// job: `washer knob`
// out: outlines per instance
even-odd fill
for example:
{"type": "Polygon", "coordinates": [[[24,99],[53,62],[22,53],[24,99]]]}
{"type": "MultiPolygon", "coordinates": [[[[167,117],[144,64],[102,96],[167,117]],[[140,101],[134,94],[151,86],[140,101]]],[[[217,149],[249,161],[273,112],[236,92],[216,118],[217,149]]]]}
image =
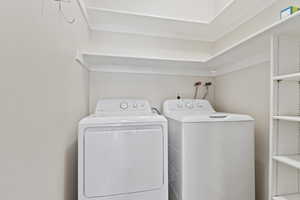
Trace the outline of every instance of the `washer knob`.
{"type": "Polygon", "coordinates": [[[120,104],[120,108],[124,110],[128,108],[128,103],[127,102],[123,102],[120,104]]]}
{"type": "Polygon", "coordinates": [[[198,103],[197,106],[198,108],[202,108],[203,107],[202,104],[198,103]]]}
{"type": "Polygon", "coordinates": [[[178,103],[177,106],[177,108],[183,108],[183,104],[182,103],[178,103]]]}
{"type": "Polygon", "coordinates": [[[145,106],[145,105],[146,104],[142,103],[138,105],[142,108],[146,107],[145,106]]]}

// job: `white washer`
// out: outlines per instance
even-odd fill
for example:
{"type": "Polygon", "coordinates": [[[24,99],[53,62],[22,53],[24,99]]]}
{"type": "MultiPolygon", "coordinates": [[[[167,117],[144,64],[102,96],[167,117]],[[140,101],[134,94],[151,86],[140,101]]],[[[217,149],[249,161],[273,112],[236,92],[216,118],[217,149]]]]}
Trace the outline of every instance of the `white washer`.
{"type": "Polygon", "coordinates": [[[170,199],[175,200],[255,200],[254,165],[254,121],[250,116],[221,113],[216,113],[208,101],[204,100],[182,99],[184,100],[169,100],[164,103],[164,113],[168,120],[169,128],[169,181],[170,199]]]}
{"type": "Polygon", "coordinates": [[[164,117],[151,112],[151,108],[148,102],[144,100],[116,99],[111,100],[107,99],[98,101],[95,115],[90,116],[81,120],[79,124],[78,155],[78,200],[103,200],[107,199],[114,200],[168,200],[168,186],[167,121],[164,117]]]}

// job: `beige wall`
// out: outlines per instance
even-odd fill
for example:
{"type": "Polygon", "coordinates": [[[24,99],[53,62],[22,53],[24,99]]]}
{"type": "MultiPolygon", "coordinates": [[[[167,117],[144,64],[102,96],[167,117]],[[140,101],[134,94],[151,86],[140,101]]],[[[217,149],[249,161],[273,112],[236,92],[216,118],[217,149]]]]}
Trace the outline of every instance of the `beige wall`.
{"type": "Polygon", "coordinates": [[[57,12],[57,4],[53,1],[41,1],[29,0],[23,1],[12,0],[1,2],[0,11],[0,61],[0,111],[1,128],[0,137],[0,199],[11,200],[76,200],[76,149],[77,123],[80,118],[87,114],[87,73],[74,61],[76,50],[87,37],[87,29],[75,1],[65,6],[66,15],[77,17],[76,25],[68,25],[57,12]]]}
{"type": "Polygon", "coordinates": [[[268,133],[269,123],[268,119],[269,117],[269,88],[270,82],[269,75],[270,71],[269,63],[264,63],[252,67],[215,78],[215,104],[218,111],[241,113],[251,115],[255,120],[256,126],[255,131],[256,179],[256,200],[267,200],[268,184],[268,139],[269,131],[268,133]]]}
{"type": "MultiPolygon", "coordinates": [[[[198,81],[211,81],[211,78],[194,76],[182,76],[162,75],[138,74],[116,73],[105,73],[100,72],[96,73],[90,73],[90,112],[94,112],[95,106],[98,99],[103,98],[116,98],[120,97],[137,98],[145,98],[149,100],[154,107],[160,108],[163,101],[167,99],[172,99],[176,98],[176,93],[179,92],[183,98],[192,98],[194,94],[194,89],[193,84],[198,81]]],[[[213,87],[211,89],[210,98],[212,101],[213,97],[213,87]]],[[[204,90],[201,90],[199,96],[203,95],[204,90]]]]}

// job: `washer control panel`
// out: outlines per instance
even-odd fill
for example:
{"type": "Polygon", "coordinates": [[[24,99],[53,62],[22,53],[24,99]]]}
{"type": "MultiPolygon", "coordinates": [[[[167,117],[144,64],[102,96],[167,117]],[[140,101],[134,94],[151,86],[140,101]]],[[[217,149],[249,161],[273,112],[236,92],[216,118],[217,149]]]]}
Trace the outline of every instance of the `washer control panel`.
{"type": "Polygon", "coordinates": [[[124,113],[128,113],[135,114],[133,113],[140,114],[150,114],[152,113],[150,105],[148,101],[147,100],[129,99],[104,99],[98,101],[96,109],[96,114],[105,115],[112,115],[124,113]]]}
{"type": "Polygon", "coordinates": [[[215,111],[211,105],[207,100],[197,99],[181,99],[179,100],[168,100],[164,102],[164,112],[174,112],[179,111],[177,112],[186,111],[190,111],[209,112],[215,112],[215,111]]]}

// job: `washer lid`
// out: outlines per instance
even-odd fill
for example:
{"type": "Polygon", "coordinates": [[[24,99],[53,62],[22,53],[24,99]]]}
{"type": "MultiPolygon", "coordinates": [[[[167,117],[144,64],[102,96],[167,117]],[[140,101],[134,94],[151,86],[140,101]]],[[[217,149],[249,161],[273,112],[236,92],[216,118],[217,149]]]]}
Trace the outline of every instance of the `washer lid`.
{"type": "Polygon", "coordinates": [[[251,117],[247,115],[243,115],[226,113],[219,113],[215,112],[213,113],[200,114],[190,113],[192,114],[184,113],[180,113],[182,114],[176,113],[166,114],[166,118],[167,117],[174,120],[186,123],[208,122],[219,122],[224,121],[228,122],[233,121],[251,121],[255,120],[251,117]]]}
{"type": "Polygon", "coordinates": [[[168,100],[164,102],[164,115],[169,118],[172,119],[183,122],[206,122],[229,121],[249,121],[254,119],[249,116],[245,115],[244,115],[224,113],[217,113],[213,108],[210,103],[206,100],[198,99],[181,99],[179,100],[168,100]]]}

